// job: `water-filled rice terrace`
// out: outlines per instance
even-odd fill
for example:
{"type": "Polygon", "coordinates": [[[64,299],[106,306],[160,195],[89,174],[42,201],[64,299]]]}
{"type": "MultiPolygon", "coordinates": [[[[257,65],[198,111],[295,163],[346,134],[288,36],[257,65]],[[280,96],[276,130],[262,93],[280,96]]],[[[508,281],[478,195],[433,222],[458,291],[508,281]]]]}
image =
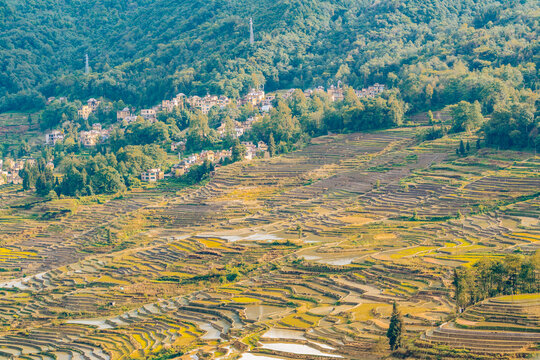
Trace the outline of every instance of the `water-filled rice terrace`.
{"type": "Polygon", "coordinates": [[[180,190],[170,186],[141,189],[116,196],[56,200],[45,203],[13,186],[0,188],[0,358],[98,360],[148,358],[168,351],[186,359],[286,359],[375,359],[389,355],[386,334],[393,302],[397,302],[404,316],[406,336],[413,358],[483,358],[523,356],[534,352],[540,336],[537,294],[489,299],[470,308],[453,320],[452,268],[471,265],[485,257],[500,257],[513,252],[532,254],[540,246],[540,159],[531,154],[480,149],[461,159],[454,154],[459,138],[445,138],[419,144],[411,127],[371,133],[325,136],[300,151],[269,159],[237,163],[218,169],[212,179],[200,187],[180,190]]]}

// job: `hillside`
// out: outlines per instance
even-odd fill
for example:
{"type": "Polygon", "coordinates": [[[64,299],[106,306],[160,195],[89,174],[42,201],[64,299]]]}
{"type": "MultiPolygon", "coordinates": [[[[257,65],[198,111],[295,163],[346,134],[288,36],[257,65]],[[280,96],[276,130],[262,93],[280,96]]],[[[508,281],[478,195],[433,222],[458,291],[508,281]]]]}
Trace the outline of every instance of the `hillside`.
{"type": "MultiPolygon", "coordinates": [[[[539,353],[535,345],[540,339],[538,320],[540,249],[539,158],[526,152],[473,149],[465,156],[457,156],[454,151],[464,134],[424,142],[416,140],[415,127],[317,137],[302,150],[271,158],[239,162],[218,168],[214,176],[201,186],[184,189],[165,183],[150,185],[112,195],[82,196],[44,201],[17,186],[0,186],[0,358],[97,360],[182,359],[261,359],[390,359],[390,352],[385,335],[393,303],[398,303],[404,319],[403,350],[409,359],[516,359],[539,353]],[[456,304],[468,307],[454,322],[446,323],[455,314],[456,304]],[[453,280],[452,272],[465,275],[453,280]]],[[[475,135],[464,140],[475,143],[475,135]]]]}
{"type": "Polygon", "coordinates": [[[0,359],[67,360],[267,360],[498,359],[537,358],[540,354],[540,88],[540,2],[529,0],[0,0],[0,359]],[[250,39],[250,18],[254,26],[254,39],[250,39]]]}
{"type": "Polygon", "coordinates": [[[121,1],[99,0],[91,2],[50,0],[44,1],[0,0],[0,18],[6,30],[0,33],[0,110],[42,107],[43,97],[65,95],[78,99],[103,96],[135,105],[151,105],[177,92],[205,94],[209,92],[236,96],[255,84],[265,83],[267,90],[324,85],[340,80],[354,87],[361,87],[377,81],[405,90],[403,96],[418,108],[411,84],[403,80],[411,71],[409,64],[424,63],[423,68],[441,72],[454,66],[460,59],[470,71],[498,68],[504,64],[519,68],[522,75],[515,85],[520,88],[534,88],[538,58],[537,4],[533,1],[412,0],[405,4],[391,0],[374,1],[360,0],[336,1],[313,0],[247,1],[151,1],[147,0],[121,1]],[[249,46],[248,17],[254,18],[256,44],[249,46]],[[92,73],[89,77],[83,74],[85,53],[89,53],[92,73]]]}

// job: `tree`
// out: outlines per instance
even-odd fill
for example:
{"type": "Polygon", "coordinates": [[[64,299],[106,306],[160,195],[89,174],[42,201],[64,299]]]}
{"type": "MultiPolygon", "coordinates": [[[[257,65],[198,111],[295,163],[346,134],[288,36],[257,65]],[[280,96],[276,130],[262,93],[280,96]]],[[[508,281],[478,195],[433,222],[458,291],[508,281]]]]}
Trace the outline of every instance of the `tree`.
{"type": "Polygon", "coordinates": [[[465,154],[465,148],[463,140],[460,140],[459,151],[459,155],[464,156],[465,154]]]}
{"type": "Polygon", "coordinates": [[[469,131],[476,126],[481,124],[483,117],[481,111],[481,107],[478,101],[473,104],[465,101],[462,101],[453,107],[452,112],[453,122],[451,130],[452,132],[456,132],[469,131]]]}
{"type": "Polygon", "coordinates": [[[303,91],[299,89],[295,89],[289,100],[290,107],[292,112],[293,116],[301,116],[305,114],[307,112],[308,108],[308,103],[303,91]]]}
{"type": "Polygon", "coordinates": [[[298,223],[296,229],[297,231],[299,240],[300,239],[302,239],[303,235],[303,229],[301,225],[299,224],[298,223]]]}
{"type": "Polygon", "coordinates": [[[434,92],[433,86],[431,84],[427,84],[426,88],[425,89],[425,94],[426,104],[429,105],[431,104],[434,92]]]}
{"type": "Polygon", "coordinates": [[[224,140],[223,138],[225,148],[231,147],[234,143],[234,140],[236,137],[235,125],[233,119],[229,116],[227,116],[224,120],[225,129],[224,130],[224,140]]]}
{"type": "Polygon", "coordinates": [[[85,171],[81,172],[74,166],[70,166],[62,180],[62,182],[57,193],[62,194],[69,196],[74,196],[79,194],[84,188],[87,182],[87,177],[85,171]]]}
{"type": "Polygon", "coordinates": [[[276,150],[276,146],[274,138],[272,131],[269,136],[269,143],[268,150],[271,157],[273,157],[275,154],[276,150]]]}
{"type": "Polygon", "coordinates": [[[534,113],[534,109],[529,104],[515,103],[498,105],[490,118],[483,128],[486,143],[490,145],[495,145],[503,149],[510,148],[517,148],[534,147],[536,141],[540,138],[537,131],[540,127],[539,118],[534,113]]]}
{"type": "Polygon", "coordinates": [[[397,306],[396,302],[393,303],[393,308],[389,326],[387,333],[387,335],[390,344],[390,348],[392,351],[396,350],[402,346],[403,321],[400,313],[397,306]]]}
{"type": "Polygon", "coordinates": [[[433,114],[431,110],[429,110],[428,113],[428,124],[431,125],[434,123],[434,118],[433,114]]]}
{"type": "Polygon", "coordinates": [[[93,185],[94,191],[98,193],[113,193],[125,190],[125,185],[123,180],[117,170],[109,166],[106,166],[101,168],[91,177],[91,181],[93,185]]]}
{"type": "Polygon", "coordinates": [[[236,139],[231,151],[232,153],[232,160],[233,162],[240,161],[244,159],[244,155],[246,150],[244,145],[242,145],[238,139],[236,139]]]}
{"type": "Polygon", "coordinates": [[[30,163],[26,161],[24,168],[21,170],[20,175],[22,177],[23,181],[23,189],[27,190],[31,188],[35,187],[37,179],[39,175],[38,167],[34,165],[30,165],[30,163]]]}
{"type": "Polygon", "coordinates": [[[36,193],[41,196],[45,196],[49,194],[49,193],[53,188],[53,182],[45,173],[41,173],[37,179],[36,184],[36,193]]]}

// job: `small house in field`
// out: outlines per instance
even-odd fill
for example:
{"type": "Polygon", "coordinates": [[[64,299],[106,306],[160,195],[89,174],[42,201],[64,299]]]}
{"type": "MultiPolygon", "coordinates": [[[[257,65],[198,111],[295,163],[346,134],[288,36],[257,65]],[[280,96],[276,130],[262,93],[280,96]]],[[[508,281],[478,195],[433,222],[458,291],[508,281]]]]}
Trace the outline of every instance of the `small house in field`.
{"type": "Polygon", "coordinates": [[[62,141],[64,138],[64,134],[61,132],[57,130],[55,130],[45,135],[45,143],[48,145],[55,145],[58,141],[62,141]]]}
{"type": "Polygon", "coordinates": [[[150,169],[145,172],[144,171],[141,175],[141,180],[147,182],[156,182],[160,180],[164,179],[164,172],[160,170],[162,169],[157,168],[155,169],[150,169]]]}
{"type": "Polygon", "coordinates": [[[146,120],[152,120],[156,118],[156,110],[154,109],[142,109],[141,112],[141,117],[142,117],[146,120]]]}
{"type": "Polygon", "coordinates": [[[204,162],[206,160],[213,163],[215,160],[215,155],[214,151],[210,150],[205,150],[201,152],[200,156],[200,160],[204,162]]]}
{"type": "Polygon", "coordinates": [[[117,121],[122,121],[128,117],[131,116],[131,112],[129,108],[127,107],[125,107],[125,108],[119,111],[117,111],[117,121]]]}
{"type": "Polygon", "coordinates": [[[185,141],[177,141],[179,142],[175,142],[171,143],[171,150],[172,152],[179,151],[185,151],[185,141]]]}
{"type": "Polygon", "coordinates": [[[265,142],[261,141],[259,141],[257,145],[258,152],[259,151],[265,152],[268,151],[268,146],[265,142]]]}
{"type": "Polygon", "coordinates": [[[83,105],[81,109],[78,110],[78,116],[83,119],[86,120],[87,120],[89,116],[92,112],[92,108],[90,106],[84,105],[83,105]]]}

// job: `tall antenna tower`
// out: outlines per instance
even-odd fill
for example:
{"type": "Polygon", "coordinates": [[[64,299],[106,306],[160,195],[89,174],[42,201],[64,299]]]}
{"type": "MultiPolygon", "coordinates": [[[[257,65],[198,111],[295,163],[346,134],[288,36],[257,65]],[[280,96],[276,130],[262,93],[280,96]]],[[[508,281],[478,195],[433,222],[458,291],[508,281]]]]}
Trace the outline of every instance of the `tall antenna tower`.
{"type": "Polygon", "coordinates": [[[85,54],[85,74],[87,74],[88,75],[90,71],[89,66],[89,59],[88,54],[85,54]]]}
{"type": "Polygon", "coordinates": [[[253,45],[254,43],[254,38],[253,25],[253,21],[251,17],[250,19],[250,44],[253,45]]]}

